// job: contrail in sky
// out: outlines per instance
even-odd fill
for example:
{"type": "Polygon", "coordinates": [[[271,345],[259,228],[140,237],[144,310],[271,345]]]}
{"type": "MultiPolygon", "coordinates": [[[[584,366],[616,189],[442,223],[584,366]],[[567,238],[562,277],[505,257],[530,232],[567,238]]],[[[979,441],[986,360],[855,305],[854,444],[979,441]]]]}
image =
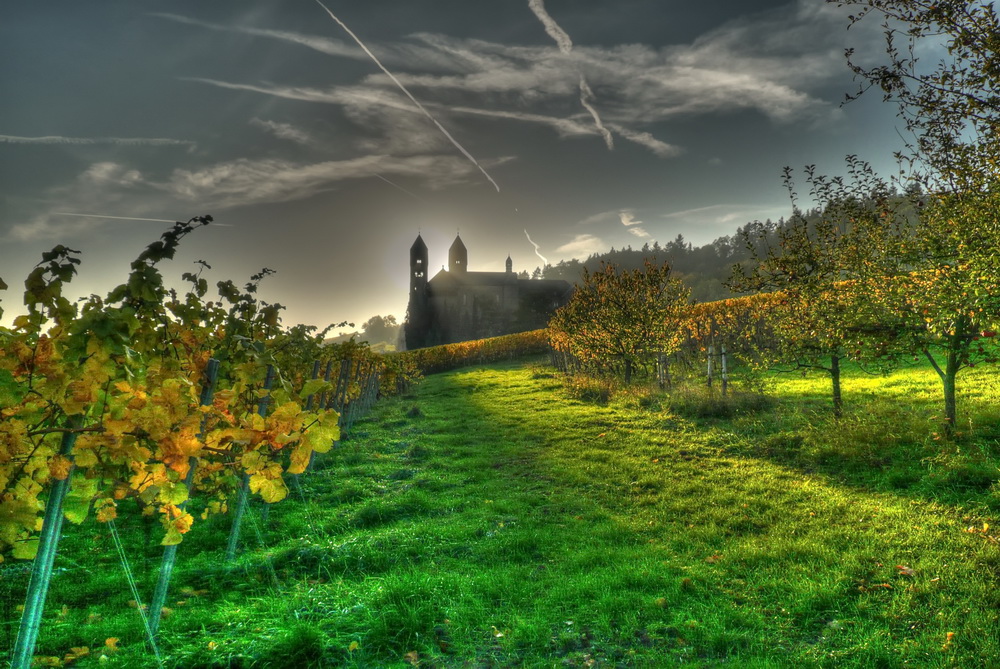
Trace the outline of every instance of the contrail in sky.
{"type": "Polygon", "coordinates": [[[419,201],[423,201],[419,196],[393,182],[380,174],[372,174],[376,177],[388,184],[419,201]]]}
{"type": "Polygon", "coordinates": [[[568,34],[560,27],[548,13],[544,7],[543,0],[529,0],[528,5],[542,23],[548,35],[554,39],[562,53],[569,54],[573,45],[572,41],[568,34]]]}
{"type": "Polygon", "coordinates": [[[602,135],[609,150],[614,150],[614,141],[611,133],[604,125],[595,107],[589,101],[595,98],[593,93],[582,74],[580,75],[580,100],[581,104],[592,116],[596,127],[602,135]]]}
{"type": "MultiPolygon", "coordinates": [[[[82,217],[123,220],[157,222],[175,223],[179,221],[167,219],[128,217],[105,215],[97,215],[77,213],[61,212],[53,212],[53,215],[58,215],[82,217]]],[[[220,223],[211,223],[212,226],[234,227],[232,224],[220,223]]]]}
{"type": "Polygon", "coordinates": [[[417,107],[424,115],[434,123],[437,127],[483,174],[494,186],[499,193],[501,188],[479,163],[424,107],[408,90],[379,60],[346,24],[341,21],[336,15],[319,0],[315,1],[326,11],[333,20],[345,30],[375,63],[401,90],[417,107]]]}
{"type": "MultiPolygon", "coordinates": [[[[543,25],[547,34],[555,40],[560,51],[564,54],[571,54],[573,42],[567,33],[560,27],[546,10],[542,0],[528,0],[529,7],[543,25]]],[[[604,139],[609,150],[613,150],[614,146],[612,134],[604,125],[596,109],[590,102],[594,99],[594,95],[581,72],[579,85],[581,105],[592,115],[596,127],[604,139]]]]}
{"type": "Polygon", "coordinates": [[[190,148],[195,146],[195,142],[186,140],[179,140],[163,138],[136,138],[104,137],[88,138],[57,136],[48,136],[28,137],[22,136],[0,135],[0,143],[23,144],[62,144],[85,145],[110,144],[140,146],[186,146],[190,148]]]}
{"type": "Polygon", "coordinates": [[[537,256],[541,259],[544,265],[549,265],[548,260],[540,253],[539,249],[539,245],[534,242],[530,237],[526,229],[524,231],[527,239],[534,247],[535,252],[537,256]]]}

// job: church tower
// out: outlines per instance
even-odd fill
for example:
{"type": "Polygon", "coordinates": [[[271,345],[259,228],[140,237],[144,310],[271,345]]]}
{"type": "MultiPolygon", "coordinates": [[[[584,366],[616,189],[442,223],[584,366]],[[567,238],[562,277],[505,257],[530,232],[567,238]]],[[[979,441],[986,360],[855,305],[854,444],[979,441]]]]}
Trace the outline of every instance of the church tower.
{"type": "Polygon", "coordinates": [[[505,270],[508,275],[512,274],[512,259],[509,254],[505,262],[505,270]]]}
{"type": "Polygon", "coordinates": [[[425,346],[430,322],[430,318],[427,289],[428,281],[428,250],[426,245],[419,234],[410,249],[410,288],[406,319],[403,327],[405,347],[410,350],[425,346]]]}
{"type": "Polygon", "coordinates": [[[449,271],[461,274],[465,274],[468,266],[468,253],[466,247],[458,235],[449,250],[449,271]]]}
{"type": "Polygon", "coordinates": [[[419,233],[418,236],[410,249],[410,290],[411,294],[415,292],[425,292],[428,279],[427,275],[428,271],[428,248],[419,233]]]}

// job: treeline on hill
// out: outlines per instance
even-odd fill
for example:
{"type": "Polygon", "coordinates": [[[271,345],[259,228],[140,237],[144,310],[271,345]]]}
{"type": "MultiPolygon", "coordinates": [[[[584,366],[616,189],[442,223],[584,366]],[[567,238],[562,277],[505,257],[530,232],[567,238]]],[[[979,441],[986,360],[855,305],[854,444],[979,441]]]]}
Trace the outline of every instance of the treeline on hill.
{"type": "MultiPolygon", "coordinates": [[[[561,279],[579,285],[584,268],[589,272],[598,271],[602,265],[612,265],[627,271],[641,269],[647,260],[655,264],[668,263],[674,276],[690,289],[690,298],[696,302],[720,300],[741,294],[728,286],[734,265],[749,266],[768,249],[780,245],[782,233],[802,219],[814,227],[822,218],[822,210],[817,207],[779,220],[751,221],[737,228],[734,234],[720,237],[707,244],[695,247],[679,233],[675,239],[662,245],[658,241],[648,242],[636,250],[630,246],[591,255],[583,261],[578,259],[562,260],[555,264],[536,269],[535,277],[549,279],[561,279]]],[[[920,186],[914,183],[905,194],[891,191],[900,211],[910,206],[909,195],[920,195],[920,186]]]]}
{"type": "MultiPolygon", "coordinates": [[[[690,289],[692,299],[699,302],[723,299],[735,295],[726,285],[733,265],[750,262],[752,254],[745,241],[749,236],[762,248],[778,242],[779,231],[789,224],[783,218],[776,222],[770,220],[750,222],[736,230],[733,235],[720,237],[708,244],[695,247],[680,234],[672,241],[662,245],[657,241],[645,243],[641,248],[634,249],[630,246],[591,255],[584,260],[575,259],[565,260],[541,268],[537,276],[547,279],[562,279],[579,286],[584,269],[590,272],[599,271],[602,265],[612,265],[627,271],[643,268],[646,260],[657,264],[667,263],[675,276],[690,289]]],[[[818,212],[810,212],[809,219],[818,216],[818,212]]]]}

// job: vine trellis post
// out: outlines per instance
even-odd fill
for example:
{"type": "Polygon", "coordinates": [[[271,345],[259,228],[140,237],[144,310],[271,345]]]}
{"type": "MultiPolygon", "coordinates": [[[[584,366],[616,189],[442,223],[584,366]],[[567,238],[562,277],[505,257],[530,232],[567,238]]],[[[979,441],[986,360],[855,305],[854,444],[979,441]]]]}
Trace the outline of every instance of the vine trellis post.
{"type": "MultiPolygon", "coordinates": [[[[163,555],[158,579],[150,607],[149,625],[150,633],[153,637],[157,635],[162,612],[166,599],[179,545],[175,544],[165,547],[163,555]]],[[[207,365],[199,401],[200,406],[208,406],[212,404],[215,386],[218,377],[219,363],[217,359],[211,358],[207,365]]],[[[182,513],[185,509],[190,498],[197,462],[197,458],[192,456],[189,460],[189,469],[184,481],[190,497],[178,506],[182,513]]],[[[205,426],[203,418],[200,432],[197,438],[202,439],[205,426]]]]}
{"type": "Polygon", "coordinates": [[[77,438],[77,430],[83,426],[83,414],[69,416],[66,422],[67,431],[62,434],[59,454],[71,462],[66,478],[54,482],[46,505],[41,533],[38,542],[38,548],[31,571],[24,607],[10,669],[27,669],[31,667],[51,578],[63,521],[63,502],[69,489],[74,468],[72,450],[77,438]]]}
{"type": "Polygon", "coordinates": [[[728,378],[727,355],[726,346],[721,344],[721,391],[724,398],[727,394],[728,384],[729,378],[728,378]]]}
{"type": "MultiPolygon", "coordinates": [[[[235,558],[237,546],[239,540],[241,523],[246,510],[249,493],[249,475],[243,472],[237,494],[236,508],[234,508],[233,521],[228,541],[225,559],[226,564],[230,562],[235,558]]],[[[258,402],[257,414],[262,417],[266,416],[270,399],[269,392],[265,392],[258,402]]],[[[275,377],[275,369],[273,365],[268,365],[266,376],[263,387],[264,391],[270,391],[275,377]]]]}

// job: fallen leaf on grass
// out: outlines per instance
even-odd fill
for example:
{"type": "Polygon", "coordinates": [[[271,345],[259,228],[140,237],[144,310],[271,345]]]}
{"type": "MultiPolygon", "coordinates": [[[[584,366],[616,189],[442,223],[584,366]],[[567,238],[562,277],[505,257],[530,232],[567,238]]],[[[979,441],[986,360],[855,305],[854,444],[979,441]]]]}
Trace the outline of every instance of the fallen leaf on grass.
{"type": "Polygon", "coordinates": [[[414,650],[409,652],[404,655],[404,659],[409,662],[413,666],[419,666],[420,662],[419,656],[418,652],[414,650]]]}
{"type": "Polygon", "coordinates": [[[352,641],[348,648],[348,652],[353,652],[359,649],[360,645],[357,641],[352,641]]]}
{"type": "Polygon", "coordinates": [[[915,574],[915,570],[908,566],[900,565],[896,565],[897,571],[898,569],[901,576],[913,577],[915,574]]]}
{"type": "Polygon", "coordinates": [[[69,652],[67,652],[63,659],[65,664],[70,664],[81,658],[88,656],[90,653],[89,647],[72,647],[69,652]]]}

